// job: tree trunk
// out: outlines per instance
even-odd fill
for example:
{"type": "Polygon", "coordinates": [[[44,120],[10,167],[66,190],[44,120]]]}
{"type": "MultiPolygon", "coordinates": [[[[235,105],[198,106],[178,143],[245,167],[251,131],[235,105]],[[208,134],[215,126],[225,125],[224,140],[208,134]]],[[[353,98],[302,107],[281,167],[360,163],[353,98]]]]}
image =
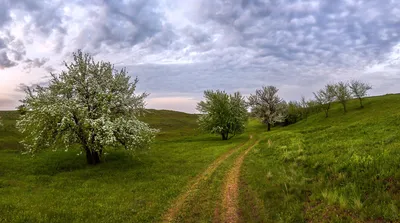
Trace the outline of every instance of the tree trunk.
{"type": "Polygon", "coordinates": [[[359,98],[361,108],[363,108],[364,107],[362,103],[362,98],[359,98]]]}
{"type": "Polygon", "coordinates": [[[95,165],[99,163],[100,163],[100,159],[102,151],[92,151],[89,149],[86,150],[86,155],[87,163],[91,165],[95,165]]]}
{"type": "Polygon", "coordinates": [[[266,131],[270,131],[271,129],[271,125],[268,121],[267,125],[267,129],[269,129],[266,131]]]}
{"type": "Polygon", "coordinates": [[[326,108],[326,118],[328,118],[328,114],[330,107],[331,104],[329,102],[328,105],[326,108]]]}
{"type": "Polygon", "coordinates": [[[347,111],[346,107],[346,103],[342,103],[343,105],[344,113],[348,112],[347,111]]]}
{"type": "Polygon", "coordinates": [[[222,140],[228,140],[228,133],[221,133],[222,137],[222,140]]]}

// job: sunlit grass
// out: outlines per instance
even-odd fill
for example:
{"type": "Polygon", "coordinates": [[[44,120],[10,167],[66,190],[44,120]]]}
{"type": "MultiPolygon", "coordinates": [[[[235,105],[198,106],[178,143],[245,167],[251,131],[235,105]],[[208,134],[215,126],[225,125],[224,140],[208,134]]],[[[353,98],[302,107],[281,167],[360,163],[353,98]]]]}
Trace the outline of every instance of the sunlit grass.
{"type": "MultiPolygon", "coordinates": [[[[196,121],[197,116],[170,111],[153,111],[143,118],[151,126],[162,129],[156,141],[148,151],[131,154],[124,151],[109,150],[102,165],[88,166],[83,155],[76,150],[43,151],[33,156],[21,154],[22,147],[18,143],[21,137],[14,127],[18,114],[14,112],[0,112],[5,126],[0,131],[0,222],[157,222],[180,194],[187,189],[188,183],[202,172],[219,156],[247,140],[250,134],[264,139],[248,153],[242,166],[240,188],[240,215],[245,222],[332,222],[399,221],[400,193],[400,94],[365,99],[365,109],[359,109],[357,101],[351,101],[348,106],[348,113],[344,114],[339,104],[334,104],[329,117],[325,118],[323,113],[312,115],[308,119],[287,127],[277,127],[266,133],[266,127],[251,118],[246,133],[225,142],[218,137],[199,132],[196,121]]],[[[198,189],[178,217],[178,221],[213,221],[221,202],[221,193],[224,177],[240,151],[222,163],[210,177],[200,184],[198,189]]]]}
{"type": "Polygon", "coordinates": [[[152,111],[143,118],[154,127],[160,128],[161,132],[151,149],[145,152],[140,152],[133,155],[124,151],[107,151],[104,163],[96,166],[88,166],[82,153],[78,150],[43,151],[33,156],[20,154],[22,148],[18,143],[20,137],[14,126],[15,120],[19,115],[15,112],[0,112],[5,124],[4,129],[0,130],[0,222],[150,222],[159,221],[163,214],[178,195],[184,190],[191,179],[201,172],[220,155],[247,139],[246,134],[228,141],[221,141],[219,136],[198,133],[196,121],[197,116],[169,111],[152,111]]]}
{"type": "Polygon", "coordinates": [[[390,95],[386,96],[374,97],[365,99],[365,109],[360,109],[357,101],[350,101],[348,108],[348,113],[344,114],[339,104],[334,105],[329,117],[325,118],[322,112],[291,126],[273,129],[271,133],[265,133],[266,139],[245,159],[242,178],[241,207],[244,212],[245,222],[301,222],[305,221],[320,222],[357,222],[381,220],[388,221],[399,221],[400,193],[400,95],[390,95]],[[262,202],[262,209],[255,211],[248,207],[253,204],[255,199],[262,202]],[[249,199],[249,193],[253,198],[249,199]]]}

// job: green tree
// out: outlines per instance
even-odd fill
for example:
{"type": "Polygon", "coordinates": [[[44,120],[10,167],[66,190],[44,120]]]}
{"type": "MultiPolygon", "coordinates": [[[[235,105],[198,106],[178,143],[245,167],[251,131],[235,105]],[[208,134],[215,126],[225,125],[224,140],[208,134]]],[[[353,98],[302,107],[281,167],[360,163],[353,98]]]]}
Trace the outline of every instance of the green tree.
{"type": "Polygon", "coordinates": [[[265,123],[267,126],[268,131],[270,131],[271,127],[275,122],[279,122],[284,120],[286,113],[285,114],[286,109],[286,105],[283,101],[278,95],[278,89],[274,86],[263,86],[262,89],[258,89],[254,95],[249,95],[249,104],[251,108],[252,113],[253,113],[265,123]]]}
{"type": "Polygon", "coordinates": [[[302,119],[307,119],[310,112],[309,105],[308,101],[306,100],[304,96],[302,96],[299,104],[301,107],[301,113],[302,119]]]}
{"type": "Polygon", "coordinates": [[[295,123],[301,119],[301,106],[299,102],[295,101],[291,101],[288,103],[287,114],[287,118],[289,123],[295,123]]]}
{"type": "Polygon", "coordinates": [[[364,107],[362,103],[362,99],[367,95],[367,91],[372,89],[372,86],[366,83],[362,82],[358,80],[352,80],[349,85],[349,86],[354,97],[358,98],[360,103],[360,107],[362,108],[364,107]]]}
{"type": "Polygon", "coordinates": [[[307,101],[307,107],[309,111],[309,114],[313,114],[317,113],[321,111],[321,108],[318,102],[315,100],[310,99],[310,100],[307,101]]]}
{"type": "Polygon", "coordinates": [[[157,130],[151,128],[145,123],[140,121],[136,118],[144,113],[145,98],[149,95],[145,93],[138,95],[134,94],[138,80],[130,81],[130,77],[126,75],[126,70],[122,69],[118,71],[108,62],[95,62],[91,55],[80,52],[73,53],[73,62],[69,64],[65,63],[66,69],[59,74],[51,74],[52,78],[47,87],[37,86],[33,88],[26,87],[26,98],[21,101],[23,110],[21,117],[17,124],[18,129],[23,133],[25,137],[22,142],[29,152],[34,152],[40,149],[49,148],[55,149],[78,144],[85,153],[88,164],[96,164],[101,162],[102,155],[106,147],[123,147],[130,151],[147,148],[154,139],[157,130]]]}
{"type": "Polygon", "coordinates": [[[315,93],[313,93],[316,99],[316,101],[323,110],[324,110],[326,119],[328,117],[328,113],[331,106],[331,103],[334,101],[335,97],[335,89],[333,85],[329,84],[326,84],[324,88],[320,90],[315,93]]]}
{"type": "Polygon", "coordinates": [[[205,100],[198,103],[197,110],[204,114],[199,117],[198,122],[201,128],[205,131],[215,134],[220,134],[223,140],[227,140],[238,134],[243,133],[245,129],[245,125],[248,119],[247,106],[244,97],[243,98],[239,92],[237,92],[232,95],[228,95],[226,92],[217,90],[217,91],[208,90],[204,92],[204,96],[205,100]]]}
{"type": "Polygon", "coordinates": [[[346,104],[347,106],[347,101],[351,99],[351,95],[352,95],[347,83],[341,81],[334,85],[334,90],[336,99],[343,105],[343,108],[344,112],[347,112],[346,104]]]}

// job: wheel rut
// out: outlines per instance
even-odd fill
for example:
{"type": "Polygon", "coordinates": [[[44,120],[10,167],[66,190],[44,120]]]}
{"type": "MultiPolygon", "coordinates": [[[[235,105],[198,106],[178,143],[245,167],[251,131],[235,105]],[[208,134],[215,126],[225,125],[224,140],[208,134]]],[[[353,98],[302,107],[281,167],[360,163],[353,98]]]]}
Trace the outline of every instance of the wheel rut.
{"type": "Polygon", "coordinates": [[[250,150],[259,143],[260,140],[258,140],[248,148],[237,157],[233,165],[230,170],[226,175],[222,193],[222,203],[221,208],[222,212],[220,216],[214,216],[215,222],[224,222],[235,223],[240,221],[239,212],[239,187],[240,171],[245,157],[250,150]]]}
{"type": "Polygon", "coordinates": [[[193,179],[189,185],[190,185],[187,190],[180,195],[178,197],[172,205],[164,215],[162,219],[162,222],[173,222],[176,218],[180,211],[183,207],[187,201],[189,197],[195,193],[197,188],[202,183],[200,182],[206,181],[223,162],[230,157],[233,153],[237,151],[242,147],[250,140],[251,140],[252,136],[251,135],[249,140],[245,142],[225,153],[214,161],[213,163],[208,166],[206,170],[198,175],[193,179]]]}

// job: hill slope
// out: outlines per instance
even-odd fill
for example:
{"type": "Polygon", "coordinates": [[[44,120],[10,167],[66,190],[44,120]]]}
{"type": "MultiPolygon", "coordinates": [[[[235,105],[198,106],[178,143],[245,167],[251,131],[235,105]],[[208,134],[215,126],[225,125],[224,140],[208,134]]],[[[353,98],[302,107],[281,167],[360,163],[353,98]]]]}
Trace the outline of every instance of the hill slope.
{"type": "Polygon", "coordinates": [[[400,192],[400,127],[400,94],[366,98],[363,109],[358,108],[358,101],[350,101],[347,114],[343,114],[340,104],[333,104],[329,119],[323,113],[312,115],[308,119],[287,127],[276,127],[270,132],[256,120],[251,120],[246,133],[227,141],[221,141],[219,137],[197,132],[196,115],[163,110],[152,110],[142,119],[161,131],[151,150],[134,154],[123,151],[110,150],[102,164],[95,166],[87,166],[84,157],[76,150],[42,151],[34,157],[20,154],[20,136],[13,126],[18,116],[17,112],[0,112],[6,126],[0,132],[0,209],[0,222],[79,222],[90,221],[113,222],[159,222],[172,209],[177,222],[206,222],[226,219],[225,198],[238,193],[230,193],[228,180],[232,178],[232,183],[239,192],[239,205],[227,205],[238,210],[237,220],[244,222],[399,222],[400,192]]]}
{"type": "Polygon", "coordinates": [[[158,135],[158,140],[162,139],[165,140],[170,138],[179,137],[186,137],[195,135],[199,135],[197,120],[198,116],[194,114],[190,114],[181,112],[166,110],[159,110],[149,109],[145,116],[140,119],[149,124],[154,128],[160,129],[160,133],[158,135]]]}
{"type": "MultiPolygon", "coordinates": [[[[139,118],[144,121],[154,128],[160,129],[160,133],[158,135],[158,140],[166,140],[173,139],[177,137],[199,135],[196,119],[197,121],[197,115],[174,111],[164,110],[160,110],[148,109],[146,114],[142,117],[139,118]]],[[[16,111],[0,111],[0,116],[4,125],[3,128],[0,128],[0,149],[15,149],[19,150],[24,149],[17,143],[21,140],[21,136],[15,127],[16,121],[19,117],[19,113],[16,111]]]]}
{"type": "Polygon", "coordinates": [[[387,96],[372,97],[365,99],[365,108],[360,110],[358,100],[349,101],[348,112],[344,115],[340,104],[334,104],[327,119],[323,113],[312,115],[308,119],[287,127],[275,128],[271,133],[265,133],[266,138],[245,160],[242,177],[241,206],[243,214],[247,222],[385,222],[393,221],[399,223],[400,191],[400,95],[385,95],[387,96]]]}
{"type": "Polygon", "coordinates": [[[87,166],[84,155],[77,149],[66,150],[61,147],[56,151],[42,151],[33,156],[21,154],[20,135],[16,130],[14,125],[18,116],[18,112],[0,112],[5,125],[0,134],[0,222],[155,222],[159,221],[179,194],[187,190],[187,186],[193,178],[206,170],[215,160],[247,140],[246,136],[237,137],[229,141],[222,141],[219,136],[198,133],[196,121],[197,116],[178,112],[152,110],[143,119],[152,126],[161,130],[150,150],[138,152],[133,154],[123,150],[108,150],[103,163],[95,166],[87,166]]]}

